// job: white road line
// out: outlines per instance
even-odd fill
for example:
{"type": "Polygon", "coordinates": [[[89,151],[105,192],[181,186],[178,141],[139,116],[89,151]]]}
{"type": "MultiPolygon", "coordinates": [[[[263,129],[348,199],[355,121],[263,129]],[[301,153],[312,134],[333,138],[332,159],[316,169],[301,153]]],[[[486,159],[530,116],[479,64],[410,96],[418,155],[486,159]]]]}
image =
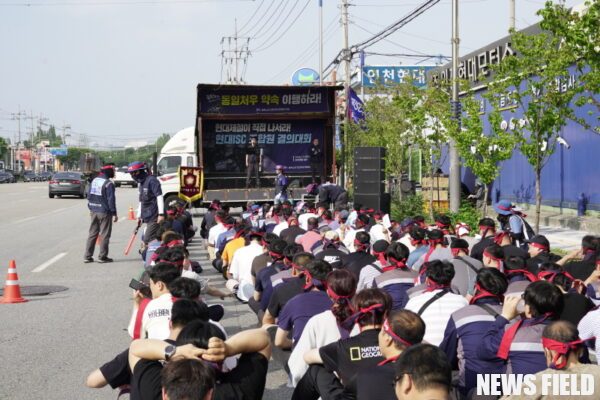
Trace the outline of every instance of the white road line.
{"type": "Polygon", "coordinates": [[[38,218],[35,216],[30,216],[32,217],[27,217],[13,222],[18,224],[20,223],[32,220],[38,218]]]}
{"type": "Polygon", "coordinates": [[[44,270],[48,267],[62,258],[67,255],[66,251],[65,253],[60,253],[52,258],[43,263],[31,271],[34,273],[40,272],[44,270]]]}

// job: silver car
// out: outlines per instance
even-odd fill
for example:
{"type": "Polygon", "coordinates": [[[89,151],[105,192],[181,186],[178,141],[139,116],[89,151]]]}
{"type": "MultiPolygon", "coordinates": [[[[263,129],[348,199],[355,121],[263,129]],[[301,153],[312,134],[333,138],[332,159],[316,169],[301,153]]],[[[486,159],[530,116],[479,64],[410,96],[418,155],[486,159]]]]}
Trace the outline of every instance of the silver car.
{"type": "Polygon", "coordinates": [[[49,197],[53,198],[56,196],[60,197],[66,195],[77,196],[81,198],[87,197],[87,189],[88,183],[86,177],[80,172],[59,172],[54,174],[49,182],[49,197]]]}

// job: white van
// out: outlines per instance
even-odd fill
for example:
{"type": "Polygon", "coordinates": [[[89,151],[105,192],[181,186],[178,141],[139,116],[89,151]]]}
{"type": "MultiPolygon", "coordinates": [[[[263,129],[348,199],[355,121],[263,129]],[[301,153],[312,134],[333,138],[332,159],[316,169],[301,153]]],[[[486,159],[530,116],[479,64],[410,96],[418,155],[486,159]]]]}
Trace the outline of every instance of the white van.
{"type": "Polygon", "coordinates": [[[195,149],[194,127],[188,127],[177,132],[162,148],[157,161],[157,171],[166,205],[167,204],[178,197],[179,185],[178,166],[187,166],[198,167],[198,160],[195,149]]]}

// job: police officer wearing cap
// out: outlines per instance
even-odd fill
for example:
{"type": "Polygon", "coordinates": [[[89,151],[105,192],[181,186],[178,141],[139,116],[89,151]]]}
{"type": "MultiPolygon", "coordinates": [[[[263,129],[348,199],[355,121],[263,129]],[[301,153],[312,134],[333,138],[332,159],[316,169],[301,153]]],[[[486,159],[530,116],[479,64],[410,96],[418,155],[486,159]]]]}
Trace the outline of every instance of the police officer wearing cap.
{"type": "Polygon", "coordinates": [[[164,201],[160,183],[156,177],[149,173],[147,165],[143,162],[136,161],[129,164],[128,171],[134,180],[138,183],[139,197],[140,203],[138,207],[138,221],[141,223],[146,223],[146,228],[143,240],[146,245],[154,236],[159,229],[159,225],[164,219],[164,201]]]}
{"type": "Polygon", "coordinates": [[[84,262],[89,263],[94,261],[93,256],[97,239],[99,235],[101,239],[98,262],[103,263],[114,261],[108,257],[109,247],[109,242],[112,230],[112,223],[118,221],[116,206],[115,189],[113,182],[111,180],[115,174],[114,165],[108,164],[101,168],[101,170],[97,177],[92,180],[88,194],[88,207],[90,211],[91,221],[84,257],[84,262]]]}
{"type": "Polygon", "coordinates": [[[281,165],[277,165],[275,169],[277,175],[275,178],[275,194],[274,203],[278,204],[288,200],[288,191],[289,181],[288,177],[284,174],[284,167],[281,165]]]}

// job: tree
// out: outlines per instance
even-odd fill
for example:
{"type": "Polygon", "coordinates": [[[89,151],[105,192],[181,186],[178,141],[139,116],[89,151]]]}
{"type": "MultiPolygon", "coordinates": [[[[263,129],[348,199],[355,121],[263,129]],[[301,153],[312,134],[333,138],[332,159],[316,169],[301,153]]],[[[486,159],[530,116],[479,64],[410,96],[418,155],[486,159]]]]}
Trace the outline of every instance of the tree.
{"type": "Polygon", "coordinates": [[[513,31],[511,39],[513,49],[517,52],[516,56],[505,57],[499,64],[491,67],[495,73],[494,80],[488,87],[488,97],[493,107],[499,103],[501,99],[509,99],[517,107],[510,110],[512,114],[518,109],[522,110],[526,124],[514,124],[512,131],[519,140],[519,148],[534,170],[535,178],[535,195],[536,199],[535,230],[539,230],[542,195],[541,194],[541,175],[543,168],[555,149],[560,130],[565,126],[568,119],[576,119],[572,105],[576,91],[562,84],[563,80],[570,75],[568,69],[571,65],[572,58],[565,49],[560,47],[563,38],[547,32],[536,34],[526,34],[513,31]]]}
{"type": "MultiPolygon", "coordinates": [[[[484,186],[484,200],[482,213],[484,217],[487,213],[488,188],[500,173],[500,162],[511,158],[514,148],[517,144],[517,136],[500,128],[501,117],[498,111],[492,110],[488,117],[492,131],[485,134],[483,124],[480,115],[480,104],[468,91],[460,100],[464,111],[461,120],[461,130],[456,127],[449,131],[457,146],[462,162],[466,166],[477,176],[484,186]]],[[[454,124],[452,119],[446,123],[450,125],[454,124]]]]}
{"type": "Polygon", "coordinates": [[[1,137],[0,138],[0,159],[3,159],[8,150],[8,144],[5,138],[1,137]]]}

